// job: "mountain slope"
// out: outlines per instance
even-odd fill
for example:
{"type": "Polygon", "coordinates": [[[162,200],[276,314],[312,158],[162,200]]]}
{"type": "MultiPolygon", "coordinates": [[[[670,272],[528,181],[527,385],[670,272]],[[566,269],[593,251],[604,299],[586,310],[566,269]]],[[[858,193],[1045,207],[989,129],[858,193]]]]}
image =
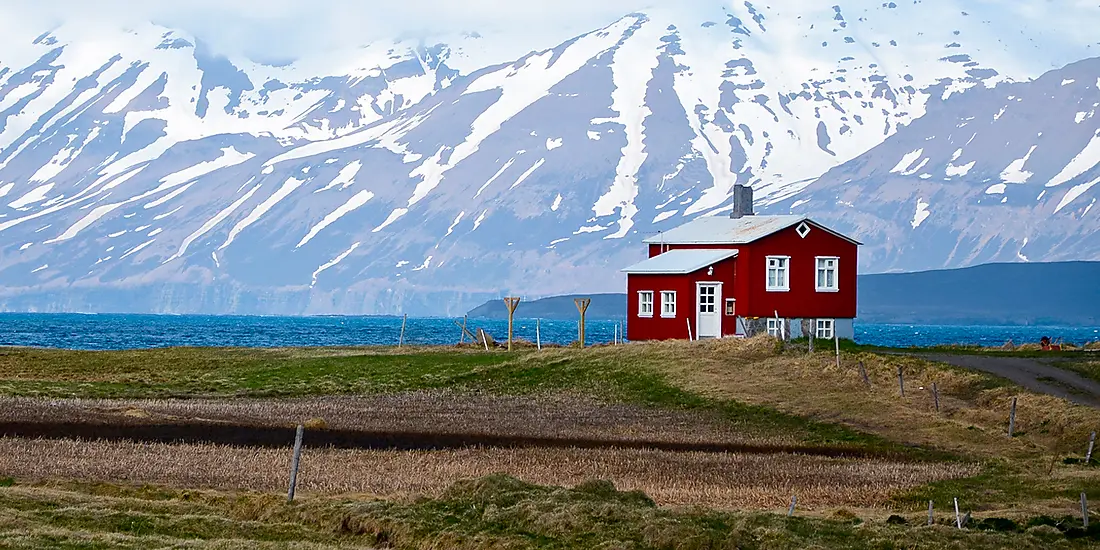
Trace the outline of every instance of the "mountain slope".
{"type": "MultiPolygon", "coordinates": [[[[947,107],[971,97],[986,110],[1010,85],[1030,89],[1029,80],[1054,65],[1086,57],[1088,41],[1050,32],[991,4],[965,12],[947,0],[909,4],[858,0],[813,7],[792,0],[764,5],[707,1],[704,12],[648,10],[548,49],[509,59],[494,48],[508,37],[470,34],[439,41],[388,43],[277,67],[216,56],[187,34],[154,26],[112,34],[62,27],[0,57],[0,306],[11,309],[271,313],[457,313],[501,291],[540,295],[622,288],[617,270],[642,256],[641,238],[695,216],[723,214],[734,182],[751,183],[771,209],[816,208],[811,211],[847,224],[850,217],[828,205],[842,173],[873,155],[896,159],[911,152],[919,122],[939,129],[950,119],[947,107]]],[[[884,202],[860,207],[858,223],[848,223],[858,237],[889,235],[891,251],[876,251],[863,262],[865,270],[966,264],[984,255],[944,252],[952,242],[888,230],[901,207],[884,202]],[[920,246],[937,247],[927,259],[920,246]]],[[[872,170],[860,193],[902,194],[873,186],[872,170]]],[[[1051,234],[1064,235],[1076,229],[1059,224],[1051,234]]],[[[1077,165],[1098,160],[1089,149],[1077,165]]],[[[1090,17],[1096,8],[1074,7],[1090,17]]]]}
{"type": "Polygon", "coordinates": [[[1003,84],[991,89],[975,89],[930,106],[927,114],[863,155],[829,171],[797,197],[771,204],[768,209],[807,213],[864,237],[863,261],[881,268],[903,270],[1005,261],[1062,260],[1100,257],[1100,217],[1093,209],[1100,192],[1100,116],[1100,59],[1087,59],[1050,72],[1032,82],[1003,84]]]}

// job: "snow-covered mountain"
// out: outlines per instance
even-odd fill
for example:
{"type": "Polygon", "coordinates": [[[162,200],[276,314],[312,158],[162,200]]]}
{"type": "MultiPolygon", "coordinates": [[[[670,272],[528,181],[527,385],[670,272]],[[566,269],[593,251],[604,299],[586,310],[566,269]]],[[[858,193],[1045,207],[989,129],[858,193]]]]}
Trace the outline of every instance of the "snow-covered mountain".
{"type": "MultiPolygon", "coordinates": [[[[965,265],[990,258],[1091,259],[1099,255],[1096,212],[1090,212],[1100,154],[1095,107],[1100,98],[1100,64],[1088,58],[1092,39],[1038,25],[995,2],[839,0],[835,6],[776,0],[766,3],[710,1],[710,15],[653,8],[536,52],[512,53],[507,34],[465,34],[429,40],[380,43],[275,67],[216,55],[188,34],[154,25],[107,33],[65,26],[0,53],[0,306],[9,309],[272,313],[455,313],[503,292],[533,295],[622,289],[618,269],[642,256],[641,238],[691,217],[727,212],[733,183],[751,183],[764,211],[804,211],[848,229],[867,242],[862,271],[965,265]]],[[[1095,18],[1100,8],[1081,5],[1064,9],[1095,18]]]]}
{"type": "Polygon", "coordinates": [[[801,194],[769,205],[771,209],[810,214],[835,226],[859,232],[869,243],[861,252],[863,262],[883,268],[903,270],[997,262],[1093,259],[1100,257],[1100,218],[1094,210],[1100,190],[1100,59],[1094,57],[1051,72],[1032,82],[1004,84],[992,89],[975,89],[932,105],[926,114],[863,155],[829,171],[801,194]]]}

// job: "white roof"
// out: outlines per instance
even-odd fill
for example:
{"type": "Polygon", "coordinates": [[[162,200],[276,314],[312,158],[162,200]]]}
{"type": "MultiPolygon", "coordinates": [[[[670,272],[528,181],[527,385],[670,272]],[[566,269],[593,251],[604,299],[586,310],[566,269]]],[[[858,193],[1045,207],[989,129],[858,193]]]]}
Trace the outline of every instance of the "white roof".
{"type": "Polygon", "coordinates": [[[624,272],[630,274],[688,274],[737,255],[739,250],[733,249],[720,250],[706,249],[679,249],[663,253],[622,270],[624,272]]]}
{"type": "Polygon", "coordinates": [[[702,217],[644,240],[645,244],[747,244],[807,220],[806,216],[786,215],[764,216],[751,215],[736,219],[725,216],[702,217]]]}
{"type": "Polygon", "coordinates": [[[746,244],[788,228],[804,221],[811,225],[855,244],[861,244],[856,240],[825,227],[804,216],[794,215],[784,215],[764,216],[750,215],[735,219],[724,216],[702,217],[644,240],[644,244],[746,244]]]}

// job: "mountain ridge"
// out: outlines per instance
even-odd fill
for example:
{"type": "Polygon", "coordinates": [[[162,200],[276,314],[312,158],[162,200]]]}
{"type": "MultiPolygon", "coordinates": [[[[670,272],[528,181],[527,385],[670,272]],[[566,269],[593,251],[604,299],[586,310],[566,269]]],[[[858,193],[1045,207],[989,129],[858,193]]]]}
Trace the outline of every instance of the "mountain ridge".
{"type": "MultiPolygon", "coordinates": [[[[1021,259],[1100,258],[1087,236],[1097,229],[1092,181],[1100,155],[1088,133],[1100,131],[1091,103],[1100,75],[1092,62],[1043,71],[1088,56],[1090,44],[992,8],[959,12],[950,1],[907,4],[840,0],[833,7],[781,1],[768,6],[698,2],[706,16],[658,9],[632,14],[594,31],[512,58],[492,50],[502,37],[455,36],[451,42],[379,42],[329,58],[277,67],[217,56],[191,35],[151,25],[115,35],[65,26],[0,56],[0,308],[12,310],[128,310],[169,313],[349,314],[366,313],[455,314],[498,294],[570,293],[583,280],[603,292],[622,288],[620,268],[643,257],[642,237],[701,215],[723,215],[733,182],[753,184],[762,213],[805,212],[868,243],[863,271],[953,267],[1011,256],[1021,239],[1030,238],[1021,259]],[[1060,167],[1075,174],[1045,197],[1077,193],[1070,207],[1044,206],[1021,218],[1020,205],[963,210],[994,185],[1023,185],[985,178],[1054,177],[1049,149],[1081,152],[1060,167]],[[950,132],[978,96],[989,141],[977,154],[986,162],[960,173],[970,159],[919,147],[921,140],[950,132]],[[1041,142],[1029,142],[1037,123],[1027,109],[997,112],[1012,95],[1057,113],[1041,142]],[[1074,74],[1063,101],[1042,101],[1047,80],[1067,80],[1074,74]],[[992,146],[1010,121],[1017,143],[1006,149],[992,146]],[[1001,240],[1015,219],[1027,219],[1028,228],[1001,240]],[[934,164],[942,178],[921,179],[934,164]]],[[[1082,18],[1100,10],[1076,7],[1082,18]]],[[[939,149],[959,148],[946,139],[939,149]]]]}

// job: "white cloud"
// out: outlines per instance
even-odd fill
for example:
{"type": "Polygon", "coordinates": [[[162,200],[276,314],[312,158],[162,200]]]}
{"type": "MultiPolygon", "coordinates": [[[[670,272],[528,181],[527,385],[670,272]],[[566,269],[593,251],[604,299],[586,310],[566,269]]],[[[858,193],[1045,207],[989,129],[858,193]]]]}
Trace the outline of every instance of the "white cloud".
{"type": "MultiPolygon", "coordinates": [[[[492,48],[506,47],[512,53],[552,47],[573,36],[604,26],[631,12],[660,8],[676,13],[678,20],[695,24],[708,20],[722,22],[722,11],[742,10],[743,0],[330,0],[323,2],[287,0],[0,0],[0,63],[13,39],[28,40],[62,23],[74,23],[86,29],[99,25],[132,26],[152,22],[197,36],[219,53],[266,61],[285,60],[397,38],[441,38],[458,33],[473,32],[492,37],[506,31],[506,43],[492,43],[492,48]]],[[[1063,44],[1074,51],[1097,42],[1094,30],[1100,21],[1096,0],[925,0],[917,10],[966,11],[976,20],[993,22],[985,33],[995,35],[1006,25],[1015,29],[1019,21],[1026,21],[1032,41],[1046,45],[1063,44]]],[[[754,3],[766,12],[773,10],[816,12],[821,7],[806,0],[775,0],[754,3]]],[[[846,12],[869,12],[875,17],[882,0],[835,0],[846,12]]],[[[1046,60],[1051,66],[1067,61],[1046,60]]],[[[782,40],[781,33],[773,33],[773,40],[782,40]]]]}
{"type": "MultiPolygon", "coordinates": [[[[508,0],[402,0],[397,2],[372,0],[331,0],[321,3],[292,0],[190,0],[186,2],[130,0],[4,0],[0,5],[0,33],[32,37],[64,23],[78,23],[82,26],[134,26],[149,22],[186,31],[209,44],[215,51],[232,55],[246,55],[254,59],[286,59],[337,49],[360,46],[378,39],[435,37],[466,32],[489,34],[508,29],[524,29],[523,33],[514,33],[531,42],[531,48],[552,46],[567,37],[609,24],[629,13],[657,5],[671,4],[671,0],[534,0],[527,2],[508,0]]],[[[702,0],[713,5],[714,0],[702,0]]]]}

